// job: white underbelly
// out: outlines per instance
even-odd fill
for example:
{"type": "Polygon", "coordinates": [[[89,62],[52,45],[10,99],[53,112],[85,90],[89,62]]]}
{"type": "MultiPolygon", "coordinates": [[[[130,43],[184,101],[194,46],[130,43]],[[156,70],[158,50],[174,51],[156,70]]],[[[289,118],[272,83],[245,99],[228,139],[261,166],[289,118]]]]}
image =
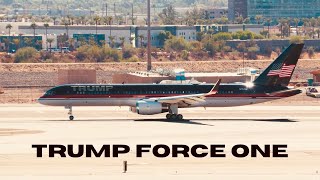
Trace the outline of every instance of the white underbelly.
{"type": "MultiPolygon", "coordinates": [[[[53,99],[55,98],[52,98],[48,99],[39,99],[39,103],[46,105],[53,106],[129,106],[133,107],[136,106],[136,102],[142,99],[132,98],[79,98],[65,99],[61,98],[53,99]]],[[[223,107],[238,106],[254,104],[261,103],[277,99],[279,98],[261,98],[239,97],[214,97],[212,98],[208,98],[203,102],[191,105],[182,105],[182,107],[223,107]]]]}
{"type": "Polygon", "coordinates": [[[280,98],[260,98],[242,97],[214,97],[212,98],[207,98],[205,102],[203,102],[193,105],[190,106],[193,107],[226,107],[239,106],[255,104],[261,103],[278,99],[280,98]]]}

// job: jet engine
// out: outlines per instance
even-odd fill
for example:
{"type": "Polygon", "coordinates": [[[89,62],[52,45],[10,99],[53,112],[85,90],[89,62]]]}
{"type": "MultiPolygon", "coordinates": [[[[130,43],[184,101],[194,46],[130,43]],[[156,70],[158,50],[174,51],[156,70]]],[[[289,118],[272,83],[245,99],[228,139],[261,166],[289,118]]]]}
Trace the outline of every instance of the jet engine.
{"type": "Polygon", "coordinates": [[[150,101],[139,101],[136,103],[136,107],[131,107],[130,110],[132,112],[134,112],[141,115],[150,115],[159,114],[165,112],[165,110],[163,110],[162,104],[158,102],[150,101]]]}

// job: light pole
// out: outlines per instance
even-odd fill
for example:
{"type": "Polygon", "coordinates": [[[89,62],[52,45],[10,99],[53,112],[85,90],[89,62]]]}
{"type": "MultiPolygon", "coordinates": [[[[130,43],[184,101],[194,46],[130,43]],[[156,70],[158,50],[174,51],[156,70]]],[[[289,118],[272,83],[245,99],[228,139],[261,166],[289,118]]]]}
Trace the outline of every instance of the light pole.
{"type": "Polygon", "coordinates": [[[147,7],[148,5],[147,10],[148,8],[147,13],[147,17],[148,31],[147,40],[148,38],[147,47],[147,71],[150,71],[152,69],[151,62],[151,15],[149,14],[151,14],[150,10],[151,12],[150,0],[147,1],[147,7]]]}

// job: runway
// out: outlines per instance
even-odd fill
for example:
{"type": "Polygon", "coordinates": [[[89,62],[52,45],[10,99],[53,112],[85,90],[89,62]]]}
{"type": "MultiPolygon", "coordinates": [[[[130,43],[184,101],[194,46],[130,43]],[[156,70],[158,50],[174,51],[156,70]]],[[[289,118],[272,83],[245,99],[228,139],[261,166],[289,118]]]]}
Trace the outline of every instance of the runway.
{"type": "Polygon", "coordinates": [[[305,179],[320,180],[320,106],[284,106],[270,105],[248,106],[229,108],[205,108],[183,109],[179,112],[185,116],[186,121],[170,121],[164,120],[165,114],[150,116],[140,116],[129,112],[127,107],[75,107],[73,110],[76,121],[68,121],[67,110],[62,107],[47,107],[39,105],[0,105],[0,179],[7,179],[31,179],[75,179],[174,179],[193,179],[198,178],[209,179],[305,179]],[[226,158],[166,158],[160,159],[148,154],[142,158],[136,158],[134,151],[117,158],[36,158],[36,150],[31,148],[31,144],[61,144],[65,145],[92,144],[98,147],[104,144],[126,144],[133,148],[138,144],[185,144],[189,145],[200,144],[226,144],[226,158]],[[257,144],[262,146],[266,144],[287,144],[289,158],[246,158],[240,159],[231,156],[230,148],[237,144],[257,144]],[[128,173],[122,173],[122,164],[124,160],[128,161],[128,173]]]}

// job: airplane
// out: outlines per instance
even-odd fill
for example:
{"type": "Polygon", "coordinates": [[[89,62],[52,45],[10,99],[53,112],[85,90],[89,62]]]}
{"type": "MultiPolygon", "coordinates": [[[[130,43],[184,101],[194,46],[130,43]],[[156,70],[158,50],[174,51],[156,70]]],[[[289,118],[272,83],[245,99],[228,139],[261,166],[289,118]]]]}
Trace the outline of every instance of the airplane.
{"type": "Polygon", "coordinates": [[[166,113],[166,119],[171,120],[183,120],[183,115],[178,113],[178,108],[207,107],[227,107],[248,105],[260,103],[293,96],[301,93],[302,91],[298,89],[290,89],[287,87],[294,71],[303,48],[304,44],[291,44],[283,53],[260,74],[254,82],[238,83],[221,83],[221,78],[214,84],[120,84],[70,84],[57,86],[49,90],[37,100],[40,104],[52,106],[63,106],[68,110],[69,120],[75,120],[72,111],[72,107],[77,106],[130,106],[130,111],[142,115],[152,115],[166,113]]]}

